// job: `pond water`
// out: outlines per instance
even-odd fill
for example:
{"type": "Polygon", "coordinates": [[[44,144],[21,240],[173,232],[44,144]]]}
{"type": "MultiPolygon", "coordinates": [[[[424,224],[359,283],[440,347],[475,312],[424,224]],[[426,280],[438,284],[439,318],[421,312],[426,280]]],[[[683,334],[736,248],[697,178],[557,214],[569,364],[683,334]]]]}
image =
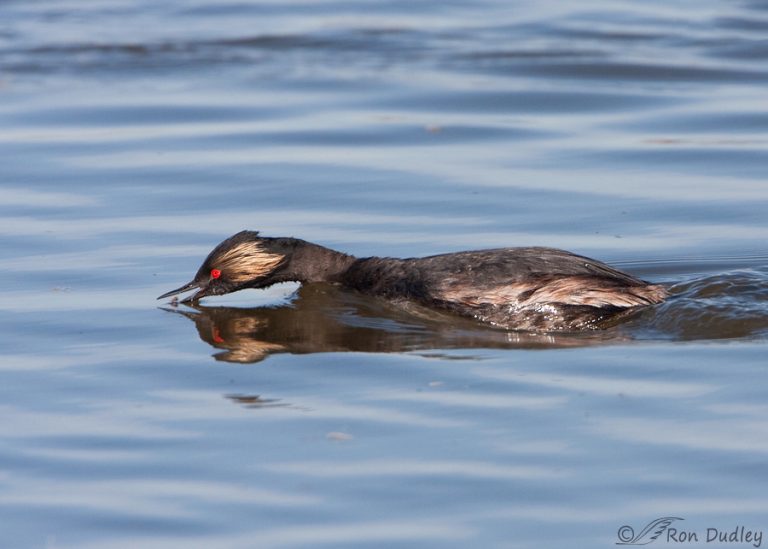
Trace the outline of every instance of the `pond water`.
{"type": "Polygon", "coordinates": [[[686,546],[758,547],[757,533],[768,532],[768,249],[768,41],[768,10],[763,2],[548,2],[484,0],[473,2],[392,2],[317,0],[295,2],[6,0],[0,4],[0,215],[2,353],[0,357],[0,545],[4,548],[500,547],[615,547],[618,541],[674,546],[685,532],[686,546]],[[671,288],[673,298],[601,333],[552,335],[513,333],[406,311],[335,288],[287,285],[204,300],[198,307],[170,306],[155,297],[189,280],[214,244],[245,227],[270,236],[296,236],[356,255],[417,256],[467,249],[530,245],[554,246],[594,257],[671,288]],[[706,541],[710,529],[730,533],[743,526],[740,539],[706,541]]]}

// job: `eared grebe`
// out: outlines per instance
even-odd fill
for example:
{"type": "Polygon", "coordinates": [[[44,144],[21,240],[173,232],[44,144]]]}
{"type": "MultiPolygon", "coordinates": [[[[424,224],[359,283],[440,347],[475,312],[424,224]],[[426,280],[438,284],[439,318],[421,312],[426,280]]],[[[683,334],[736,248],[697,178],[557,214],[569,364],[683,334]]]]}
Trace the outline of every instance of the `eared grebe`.
{"type": "Polygon", "coordinates": [[[571,331],[600,328],[611,319],[636,308],[662,302],[669,295],[663,286],[650,284],[598,261],[561,250],[541,247],[507,248],[453,253],[420,258],[401,259],[372,257],[358,258],[298,239],[261,237],[257,231],[242,231],[225,240],[212,250],[191,282],[158,298],[162,299],[196,289],[196,293],[184,301],[194,302],[205,296],[224,294],[247,288],[263,288],[279,282],[296,281],[302,283],[325,282],[394,301],[410,302],[454,313],[509,330],[545,331],[571,331]]]}

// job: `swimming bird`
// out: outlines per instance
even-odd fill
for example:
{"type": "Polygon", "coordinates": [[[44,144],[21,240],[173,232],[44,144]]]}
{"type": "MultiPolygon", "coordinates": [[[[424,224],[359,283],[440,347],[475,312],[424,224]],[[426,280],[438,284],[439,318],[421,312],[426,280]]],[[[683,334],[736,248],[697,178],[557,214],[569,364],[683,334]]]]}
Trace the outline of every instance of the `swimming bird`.
{"type": "Polygon", "coordinates": [[[669,294],[663,286],[649,283],[593,259],[557,249],[542,247],[515,247],[462,252],[407,259],[376,257],[359,258],[296,238],[264,237],[255,231],[242,231],[223,241],[210,252],[192,281],[158,297],[163,299],[193,290],[198,290],[182,302],[195,302],[206,296],[222,295],[247,288],[264,288],[279,282],[328,283],[395,302],[412,303],[474,319],[503,329],[542,332],[598,329],[628,312],[664,301],[669,294]]]}

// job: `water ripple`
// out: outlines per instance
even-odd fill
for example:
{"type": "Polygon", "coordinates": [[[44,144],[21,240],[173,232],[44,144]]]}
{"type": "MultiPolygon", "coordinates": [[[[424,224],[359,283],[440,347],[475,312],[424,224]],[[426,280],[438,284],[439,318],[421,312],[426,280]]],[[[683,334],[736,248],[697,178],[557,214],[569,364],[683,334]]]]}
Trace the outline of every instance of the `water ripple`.
{"type": "Polygon", "coordinates": [[[0,493],[4,547],[286,548],[291,546],[598,547],[610,544],[619,525],[642,523],[654,509],[686,517],[686,524],[759,524],[764,517],[768,311],[765,67],[768,12],[764,2],[582,2],[481,0],[440,2],[319,0],[293,1],[0,1],[0,210],[3,352],[0,358],[0,493]],[[331,287],[291,285],[239,293],[192,307],[160,305],[155,296],[188,280],[215,242],[243,228],[303,238],[357,255],[409,256],[516,245],[549,245],[596,257],[671,288],[672,298],[606,331],[589,334],[529,334],[494,330],[416,307],[400,307],[331,287]]]}

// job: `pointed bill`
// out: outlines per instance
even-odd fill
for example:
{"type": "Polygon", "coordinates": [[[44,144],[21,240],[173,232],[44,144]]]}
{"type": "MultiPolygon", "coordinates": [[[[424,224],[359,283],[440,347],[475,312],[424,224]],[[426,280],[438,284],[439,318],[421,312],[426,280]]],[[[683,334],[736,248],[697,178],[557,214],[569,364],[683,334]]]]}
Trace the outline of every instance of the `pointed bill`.
{"type": "Polygon", "coordinates": [[[166,298],[186,292],[200,287],[199,283],[196,281],[192,281],[181,287],[163,294],[157,298],[158,300],[166,298]]]}

